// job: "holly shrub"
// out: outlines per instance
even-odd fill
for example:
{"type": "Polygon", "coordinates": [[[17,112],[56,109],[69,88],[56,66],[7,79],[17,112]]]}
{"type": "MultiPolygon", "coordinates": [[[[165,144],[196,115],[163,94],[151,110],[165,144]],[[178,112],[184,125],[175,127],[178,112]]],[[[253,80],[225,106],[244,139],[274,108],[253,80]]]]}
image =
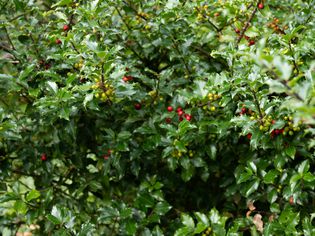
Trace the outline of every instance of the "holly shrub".
{"type": "Polygon", "coordinates": [[[3,235],[151,235],[155,236],[166,235],[315,235],[315,177],[314,172],[315,96],[315,43],[315,0],[219,0],[215,1],[157,0],[64,0],[56,1],[2,0],[1,4],[0,105],[0,229],[3,235]]]}

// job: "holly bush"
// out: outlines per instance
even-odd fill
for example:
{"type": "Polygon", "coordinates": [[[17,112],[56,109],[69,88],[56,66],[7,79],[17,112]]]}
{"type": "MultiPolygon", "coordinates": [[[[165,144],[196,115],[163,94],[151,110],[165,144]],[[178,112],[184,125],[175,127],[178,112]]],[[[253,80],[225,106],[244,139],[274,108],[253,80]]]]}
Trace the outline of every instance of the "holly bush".
{"type": "Polygon", "coordinates": [[[315,43],[314,0],[220,0],[216,1],[156,0],[95,0],[91,1],[55,0],[30,1],[24,0],[6,0],[1,2],[0,117],[0,158],[1,162],[0,227],[3,235],[210,235],[315,235],[315,199],[314,150],[315,100],[314,78],[315,72],[315,43]]]}

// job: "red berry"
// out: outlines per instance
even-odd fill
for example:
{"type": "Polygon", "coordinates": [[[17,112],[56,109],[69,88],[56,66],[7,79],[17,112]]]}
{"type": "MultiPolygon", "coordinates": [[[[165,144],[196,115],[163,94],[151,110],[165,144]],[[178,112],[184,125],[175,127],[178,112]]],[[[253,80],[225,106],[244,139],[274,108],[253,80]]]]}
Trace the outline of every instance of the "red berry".
{"type": "Polygon", "coordinates": [[[182,116],[180,117],[179,118],[180,123],[182,120],[183,122],[183,117],[182,116]]]}
{"type": "Polygon", "coordinates": [[[126,66],[125,71],[129,71],[129,68],[127,67],[126,66]]]}
{"type": "Polygon", "coordinates": [[[238,35],[240,32],[240,30],[236,28],[235,31],[238,35]]]}
{"type": "Polygon", "coordinates": [[[165,122],[169,124],[170,122],[171,124],[172,119],[168,117],[165,119],[165,122]]]}
{"type": "Polygon", "coordinates": [[[263,9],[264,7],[263,3],[259,3],[258,6],[259,9],[263,9]]]}
{"type": "Polygon", "coordinates": [[[254,40],[250,40],[248,44],[250,46],[254,45],[255,43],[255,41],[254,40]]]}
{"type": "Polygon", "coordinates": [[[249,134],[248,132],[247,137],[249,140],[252,138],[252,134],[250,133],[249,134]]]}
{"type": "Polygon", "coordinates": [[[57,44],[61,44],[63,42],[59,39],[56,39],[55,43],[57,44]]]}
{"type": "Polygon", "coordinates": [[[249,41],[250,37],[245,35],[244,37],[247,41],[248,39],[249,41]]]}
{"type": "Polygon", "coordinates": [[[281,135],[284,131],[284,129],[280,129],[280,130],[281,135]]]}
{"type": "Polygon", "coordinates": [[[112,152],[112,150],[110,149],[108,149],[107,153],[110,155],[112,152]]]}
{"type": "Polygon", "coordinates": [[[47,157],[45,153],[44,152],[41,156],[41,160],[44,161],[48,160],[47,159],[47,157]]]}
{"type": "Polygon", "coordinates": [[[276,120],[272,120],[272,124],[275,124],[276,122],[276,120]]]}
{"type": "Polygon", "coordinates": [[[177,112],[182,111],[182,108],[180,107],[179,106],[176,110],[177,112]]]}
{"type": "Polygon", "coordinates": [[[192,116],[188,114],[185,114],[184,116],[187,121],[190,121],[192,118],[192,116]]]}
{"type": "Polygon", "coordinates": [[[276,129],[275,132],[276,135],[279,135],[280,134],[280,130],[276,129]]]}
{"type": "Polygon", "coordinates": [[[181,116],[185,113],[181,110],[177,112],[178,116],[181,116]]]}
{"type": "Polygon", "coordinates": [[[136,110],[140,110],[141,108],[141,104],[140,103],[136,103],[134,106],[134,107],[136,110]]]}
{"type": "Polygon", "coordinates": [[[125,82],[128,82],[129,81],[128,77],[124,76],[122,80],[125,82]]]}
{"type": "Polygon", "coordinates": [[[242,114],[245,114],[247,110],[244,106],[241,110],[242,114]]]}
{"type": "Polygon", "coordinates": [[[289,201],[290,205],[293,205],[294,204],[294,200],[293,196],[290,196],[289,201]]]}
{"type": "Polygon", "coordinates": [[[67,31],[71,28],[67,25],[64,25],[63,28],[64,31],[67,31]]]}
{"type": "Polygon", "coordinates": [[[102,157],[106,160],[110,159],[109,158],[109,155],[105,155],[102,157]]]}
{"type": "Polygon", "coordinates": [[[171,112],[173,111],[173,107],[172,106],[168,106],[167,109],[170,113],[171,112]]]}

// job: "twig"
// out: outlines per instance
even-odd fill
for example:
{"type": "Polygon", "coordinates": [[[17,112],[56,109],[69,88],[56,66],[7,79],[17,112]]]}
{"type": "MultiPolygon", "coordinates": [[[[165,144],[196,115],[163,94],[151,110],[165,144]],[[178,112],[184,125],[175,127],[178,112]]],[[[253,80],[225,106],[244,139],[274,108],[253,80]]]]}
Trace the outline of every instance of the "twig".
{"type": "Polygon", "coordinates": [[[291,56],[293,60],[294,69],[296,70],[296,73],[293,74],[297,75],[299,74],[299,69],[297,65],[295,60],[294,53],[293,48],[292,50],[291,39],[289,42],[289,48],[291,55],[291,56]]]}
{"type": "Polygon", "coordinates": [[[255,7],[251,14],[249,19],[248,20],[245,24],[241,32],[239,37],[238,38],[236,42],[236,47],[237,49],[238,45],[243,37],[247,29],[249,28],[250,24],[250,23],[254,17],[258,9],[259,8],[255,7]]]}
{"type": "Polygon", "coordinates": [[[254,91],[250,88],[249,88],[252,93],[254,97],[254,101],[257,109],[259,113],[260,120],[260,124],[262,122],[263,116],[260,106],[257,96],[255,92],[256,91],[254,91]]]}
{"type": "Polygon", "coordinates": [[[300,95],[295,92],[292,92],[292,88],[287,84],[287,81],[282,80],[281,81],[278,77],[275,72],[271,70],[272,71],[268,71],[272,74],[274,80],[276,80],[280,81],[280,83],[284,85],[288,91],[287,93],[288,95],[292,95],[299,100],[299,101],[304,102],[304,100],[300,95]]]}
{"type": "Polygon", "coordinates": [[[16,51],[16,49],[11,39],[6,27],[4,25],[3,27],[4,29],[8,40],[12,48],[12,49],[16,51]]]}
{"type": "MultiPolygon", "coordinates": [[[[202,15],[214,29],[218,32],[220,32],[220,29],[211,21],[207,15],[202,13],[202,15]]],[[[198,12],[201,13],[199,9],[197,7],[198,12]]]]}

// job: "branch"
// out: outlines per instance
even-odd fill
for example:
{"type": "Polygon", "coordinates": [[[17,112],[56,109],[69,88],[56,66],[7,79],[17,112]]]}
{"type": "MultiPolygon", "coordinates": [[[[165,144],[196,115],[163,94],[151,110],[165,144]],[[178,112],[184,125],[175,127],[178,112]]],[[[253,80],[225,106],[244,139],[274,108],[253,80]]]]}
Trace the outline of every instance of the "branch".
{"type": "Polygon", "coordinates": [[[11,39],[6,27],[4,25],[3,27],[4,29],[8,40],[12,48],[12,49],[16,51],[16,49],[11,39]]]}
{"type": "Polygon", "coordinates": [[[250,24],[250,23],[254,17],[258,9],[259,8],[255,7],[250,16],[250,17],[245,24],[241,32],[239,37],[238,38],[236,43],[236,47],[237,49],[238,45],[243,37],[247,29],[249,28],[250,24]]]}
{"type": "Polygon", "coordinates": [[[297,99],[302,102],[304,102],[304,100],[300,95],[295,92],[292,92],[292,88],[287,84],[287,81],[282,80],[281,81],[278,77],[275,72],[271,70],[272,71],[268,71],[272,74],[274,80],[278,80],[279,82],[285,86],[288,91],[287,94],[290,95],[294,96],[297,99]]]}

